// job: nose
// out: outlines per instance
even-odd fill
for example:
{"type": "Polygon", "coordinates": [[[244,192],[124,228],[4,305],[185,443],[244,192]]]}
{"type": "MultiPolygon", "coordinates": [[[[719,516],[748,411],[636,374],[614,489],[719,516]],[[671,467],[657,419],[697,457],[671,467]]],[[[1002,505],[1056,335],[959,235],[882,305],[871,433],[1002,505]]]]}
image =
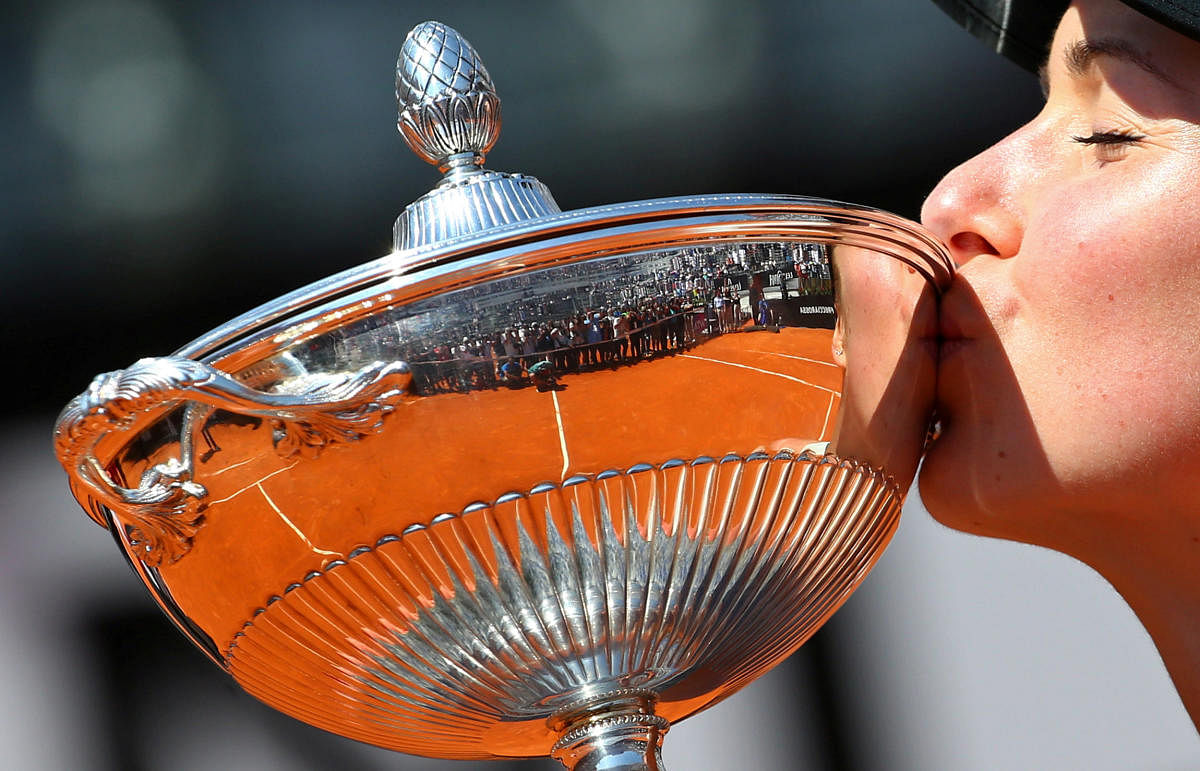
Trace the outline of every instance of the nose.
{"type": "Polygon", "coordinates": [[[922,223],[946,243],[956,264],[962,265],[978,256],[989,255],[1008,258],[1015,255],[1019,250],[1024,229],[1018,194],[1023,177],[1022,169],[1029,165],[1022,150],[1024,143],[1017,132],[954,169],[944,177],[923,203],[921,215],[922,223]]]}

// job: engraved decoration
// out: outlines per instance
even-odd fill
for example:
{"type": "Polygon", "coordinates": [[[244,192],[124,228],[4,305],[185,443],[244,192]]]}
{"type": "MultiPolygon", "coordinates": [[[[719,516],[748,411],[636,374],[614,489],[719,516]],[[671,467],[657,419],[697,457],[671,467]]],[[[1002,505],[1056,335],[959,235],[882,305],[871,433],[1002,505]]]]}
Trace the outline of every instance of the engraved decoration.
{"type": "Polygon", "coordinates": [[[500,103],[490,76],[473,47],[458,32],[441,23],[430,21],[416,26],[405,39],[397,64],[396,94],[400,109],[398,127],[413,151],[423,159],[445,171],[447,159],[456,155],[472,153],[470,163],[479,166],[498,138],[501,122],[500,103]]]}
{"type": "Polygon", "coordinates": [[[353,441],[380,430],[383,416],[392,411],[411,380],[407,364],[375,362],[355,372],[295,377],[285,381],[275,394],[258,391],[203,363],[179,357],[143,358],[127,369],[98,375],[86,390],[63,408],[54,430],[56,454],[75,485],[85,488],[77,497],[88,502],[84,509],[101,505],[110,508],[126,526],[141,559],[152,565],[173,563],[186,553],[202,521],[207,489],[194,479],[196,433],[203,434],[206,421],[216,409],[267,420],[272,424],[276,452],[285,457],[297,454],[312,457],[330,443],[353,441]],[[184,404],[179,455],[147,469],[136,487],[125,487],[112,477],[94,451],[105,436],[127,430],[147,412],[168,410],[184,404]]]}

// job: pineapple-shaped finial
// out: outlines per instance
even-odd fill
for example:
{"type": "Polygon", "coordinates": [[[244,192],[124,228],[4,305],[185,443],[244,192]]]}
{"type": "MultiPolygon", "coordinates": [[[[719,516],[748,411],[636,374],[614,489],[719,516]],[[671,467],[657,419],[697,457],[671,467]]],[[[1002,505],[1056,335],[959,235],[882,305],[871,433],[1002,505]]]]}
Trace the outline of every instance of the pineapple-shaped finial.
{"type": "Polygon", "coordinates": [[[496,142],[500,128],[500,103],[490,77],[474,47],[454,29],[435,21],[426,21],[417,26],[407,35],[397,63],[396,92],[399,108],[398,127],[410,147],[419,157],[435,165],[443,172],[470,172],[482,166],[486,154],[496,142]]]}

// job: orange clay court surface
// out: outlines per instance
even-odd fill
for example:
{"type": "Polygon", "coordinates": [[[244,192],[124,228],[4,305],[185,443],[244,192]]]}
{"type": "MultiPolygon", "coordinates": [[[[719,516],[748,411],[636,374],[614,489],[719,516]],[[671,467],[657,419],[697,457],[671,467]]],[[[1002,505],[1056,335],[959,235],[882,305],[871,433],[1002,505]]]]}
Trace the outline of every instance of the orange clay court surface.
{"type": "Polygon", "coordinates": [[[687,459],[830,439],[843,373],[830,362],[831,331],[787,328],[778,333],[763,331],[725,334],[656,360],[560,377],[560,390],[540,392],[532,386],[415,397],[386,417],[384,432],[353,443],[328,447],[318,458],[279,458],[270,451],[270,428],[232,425],[213,426],[221,450],[199,466],[196,479],[208,488],[210,505],[190,553],[160,571],[180,605],[224,648],[257,606],[313,570],[414,523],[426,523],[441,512],[457,512],[473,501],[491,502],[507,491],[527,492],[538,483],[677,458],[687,459]],[[251,598],[254,606],[242,607],[233,598],[251,598]]]}

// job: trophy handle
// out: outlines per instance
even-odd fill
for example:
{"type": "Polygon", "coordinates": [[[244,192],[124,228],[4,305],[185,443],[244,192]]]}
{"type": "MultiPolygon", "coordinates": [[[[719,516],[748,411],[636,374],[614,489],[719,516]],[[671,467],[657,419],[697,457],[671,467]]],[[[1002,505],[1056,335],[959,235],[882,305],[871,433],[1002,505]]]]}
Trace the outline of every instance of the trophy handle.
{"type": "Polygon", "coordinates": [[[376,362],[352,372],[323,375],[304,375],[286,380],[274,393],[256,390],[205,363],[180,357],[143,358],[128,368],[99,375],[84,392],[71,401],[57,419],[54,432],[56,453],[81,501],[86,497],[93,517],[102,516],[97,507],[107,507],[133,531],[130,536],[138,557],[152,565],[174,562],[187,552],[202,521],[207,489],[194,479],[197,432],[216,450],[205,425],[216,409],[271,421],[275,450],[283,458],[298,454],[313,458],[329,443],[354,441],[381,429],[383,416],[392,411],[412,381],[408,365],[402,362],[376,362]],[[98,457],[97,447],[110,436],[145,428],[141,420],[147,413],[168,411],[183,405],[179,455],[145,470],[137,487],[124,487],[98,457]]]}

